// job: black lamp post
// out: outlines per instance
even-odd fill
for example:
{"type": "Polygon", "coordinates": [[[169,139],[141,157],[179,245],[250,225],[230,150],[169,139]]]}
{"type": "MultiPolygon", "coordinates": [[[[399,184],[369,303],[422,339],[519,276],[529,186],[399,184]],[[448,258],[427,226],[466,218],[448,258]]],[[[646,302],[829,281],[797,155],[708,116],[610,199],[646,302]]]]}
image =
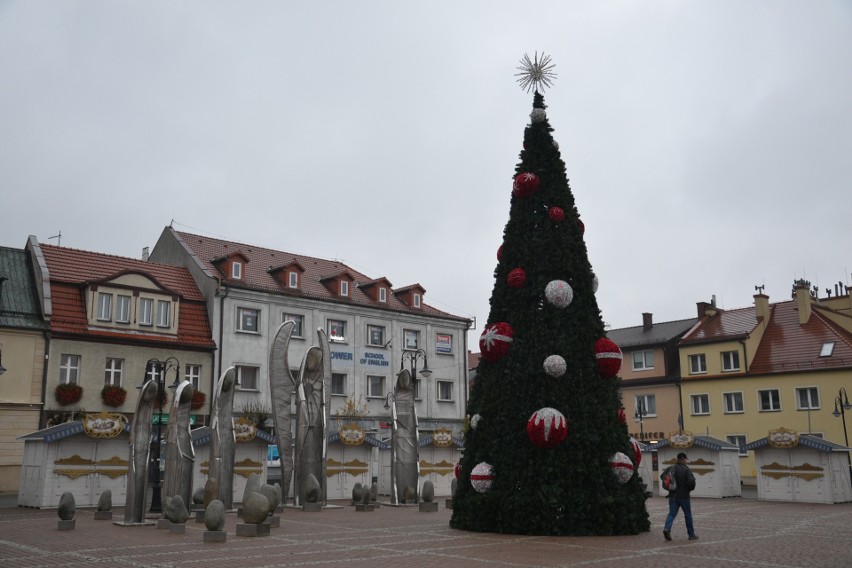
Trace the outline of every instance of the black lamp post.
{"type": "Polygon", "coordinates": [[[161,489],[161,440],[163,416],[163,406],[166,398],[165,393],[165,375],[170,370],[175,369],[175,383],[168,388],[173,388],[179,383],[180,363],[176,358],[170,357],[164,361],[156,359],[149,359],[146,363],[146,369],[143,383],[152,380],[156,381],[158,389],[157,400],[158,408],[155,434],[152,438],[151,445],[149,468],[149,483],[152,487],[152,496],[150,512],[157,513],[162,512],[161,489]]]}
{"type": "MultiPolygon", "coordinates": [[[[846,447],[849,447],[849,441],[845,415],[845,410],[852,410],[852,405],[849,401],[847,392],[845,388],[841,387],[834,401],[834,409],[833,416],[842,418],[842,424],[844,432],[845,442],[846,447]]],[[[852,481],[852,457],[847,452],[847,457],[849,464],[850,481],[852,481]]]]}
{"type": "Polygon", "coordinates": [[[423,363],[423,367],[420,371],[420,375],[428,379],[432,374],[432,370],[428,368],[426,352],[422,349],[417,349],[415,350],[404,350],[402,354],[401,361],[400,372],[404,369],[406,360],[408,360],[410,364],[410,369],[411,377],[414,382],[415,388],[415,393],[419,392],[418,390],[419,381],[416,373],[417,363],[422,357],[423,363]]]}
{"type": "Polygon", "coordinates": [[[640,441],[644,441],[644,437],[643,422],[646,415],[643,402],[641,399],[637,399],[637,406],[636,410],[634,414],[634,422],[639,424],[640,428],[640,441]]]}

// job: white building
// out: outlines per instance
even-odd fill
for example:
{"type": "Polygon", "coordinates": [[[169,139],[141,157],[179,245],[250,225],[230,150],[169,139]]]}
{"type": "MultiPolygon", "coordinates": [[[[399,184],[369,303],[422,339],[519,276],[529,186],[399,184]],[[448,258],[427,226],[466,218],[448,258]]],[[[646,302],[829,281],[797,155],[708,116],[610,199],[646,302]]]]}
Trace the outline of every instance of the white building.
{"type": "Polygon", "coordinates": [[[418,374],[426,365],[433,373],[418,384],[418,412],[421,443],[421,470],[436,486],[436,491],[448,493],[453,464],[458,461],[458,445],[462,436],[467,388],[467,334],[471,321],[436,309],[424,303],[425,290],[419,283],[395,289],[386,277],[371,278],[339,262],[181,232],[167,226],[150,254],[150,261],[187,267],[205,298],[214,340],[217,344],[215,377],[232,365],[237,369],[240,386],[234,405],[237,413],[255,403],[271,409],[268,378],[268,360],[272,339],[283,320],[297,322],[290,354],[291,365],[299,365],[308,348],[317,344],[316,329],[324,328],[331,342],[332,370],[329,439],[329,498],[347,497],[354,482],[386,484],[389,471],[384,442],[390,437],[390,412],[385,407],[403,361],[409,370],[413,359],[418,374]],[[341,443],[337,427],[354,421],[340,413],[348,400],[366,413],[355,421],[366,430],[363,444],[355,447],[341,443]],[[455,443],[445,447],[450,435],[455,443]]]}

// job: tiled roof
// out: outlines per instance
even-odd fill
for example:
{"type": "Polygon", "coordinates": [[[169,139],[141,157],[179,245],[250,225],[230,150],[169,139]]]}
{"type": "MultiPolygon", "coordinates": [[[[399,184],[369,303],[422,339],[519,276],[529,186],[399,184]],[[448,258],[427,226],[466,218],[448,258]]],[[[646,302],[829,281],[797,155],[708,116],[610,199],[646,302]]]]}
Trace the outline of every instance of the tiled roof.
{"type": "Polygon", "coordinates": [[[55,333],[78,335],[109,340],[132,341],[188,347],[207,348],[214,347],[205,304],[202,296],[186,268],[145,262],[127,258],[42,244],[41,247],[50,276],[53,313],[49,328],[55,333]],[[177,335],[146,333],[133,330],[89,329],[84,296],[86,282],[100,281],[126,272],[138,272],[147,275],[160,285],[181,297],[177,335]]]}
{"type": "Polygon", "coordinates": [[[4,247],[0,247],[0,326],[5,327],[33,329],[39,330],[49,328],[42,316],[36,291],[34,278],[30,269],[26,250],[4,247]]]}
{"type": "Polygon", "coordinates": [[[350,298],[341,298],[321,282],[326,278],[348,273],[357,284],[373,284],[376,280],[338,261],[328,260],[198,235],[173,230],[174,235],[182,241],[190,251],[196,255],[210,275],[221,278],[230,286],[286,295],[293,294],[322,300],[354,304],[358,305],[465,321],[468,319],[456,316],[421,303],[421,308],[413,308],[401,301],[394,293],[410,289],[418,284],[406,286],[389,292],[386,303],[376,302],[358,286],[350,286],[350,298]],[[297,292],[281,285],[269,271],[292,263],[297,261],[305,271],[300,278],[300,287],[297,292]],[[228,257],[239,252],[248,259],[244,268],[244,281],[231,279],[219,269],[214,260],[228,257]]]}
{"type": "Polygon", "coordinates": [[[772,304],[770,320],[749,370],[752,373],[788,372],[792,371],[852,367],[852,335],[832,322],[822,314],[820,306],[814,305],[808,322],[803,325],[799,323],[799,316],[796,300],[772,304]],[[833,354],[828,357],[819,357],[823,343],[835,341],[833,354]]]}
{"type": "Polygon", "coordinates": [[[658,323],[654,323],[651,328],[646,330],[643,326],[607,330],[607,337],[622,349],[642,345],[662,344],[678,338],[690,329],[698,322],[697,318],[658,323]]]}
{"type": "Polygon", "coordinates": [[[468,352],[468,369],[477,369],[479,365],[481,357],[481,353],[476,353],[468,352]]]}
{"type": "Polygon", "coordinates": [[[755,307],[750,307],[733,310],[718,310],[714,316],[706,316],[700,322],[697,327],[681,339],[681,344],[727,340],[745,336],[752,332],[758,323],[755,313],[755,307]]]}

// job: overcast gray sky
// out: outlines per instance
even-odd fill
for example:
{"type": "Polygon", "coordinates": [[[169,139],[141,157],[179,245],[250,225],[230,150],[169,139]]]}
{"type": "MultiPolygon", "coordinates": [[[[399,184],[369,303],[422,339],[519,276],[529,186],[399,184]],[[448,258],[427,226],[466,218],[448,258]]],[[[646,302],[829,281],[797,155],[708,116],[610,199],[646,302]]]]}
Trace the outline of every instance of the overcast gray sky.
{"type": "Polygon", "coordinates": [[[750,306],[755,285],[764,285],[771,302],[789,298],[793,278],[806,277],[823,288],[850,281],[852,222],[852,1],[535,1],[141,2],[0,0],[0,245],[22,247],[31,233],[43,242],[62,231],[62,245],[137,258],[173,219],[178,229],[325,258],[336,258],[373,277],[386,276],[396,287],[421,282],[430,305],[477,320],[472,349],[488,314],[496,252],[508,214],[512,178],[533,98],[514,83],[519,58],[537,50],[551,55],[559,78],[544,95],[582,219],[591,262],[600,281],[598,300],[605,321],[614,328],[641,325],[641,312],[652,312],[656,322],[693,317],[696,303],[716,296],[720,308],[750,306]]]}

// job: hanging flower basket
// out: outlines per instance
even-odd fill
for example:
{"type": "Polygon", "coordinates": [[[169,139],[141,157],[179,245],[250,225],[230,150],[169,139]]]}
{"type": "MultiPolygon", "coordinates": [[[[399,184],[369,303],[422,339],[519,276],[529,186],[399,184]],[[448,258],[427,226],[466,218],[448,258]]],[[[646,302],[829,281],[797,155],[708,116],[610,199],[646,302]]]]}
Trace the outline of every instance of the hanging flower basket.
{"type": "Polygon", "coordinates": [[[121,406],[126,401],[127,392],[125,389],[119,386],[107,385],[102,388],[101,397],[103,402],[106,406],[115,407],[121,406]]]}
{"type": "Polygon", "coordinates": [[[206,394],[199,390],[195,390],[192,398],[190,406],[192,410],[197,410],[203,407],[206,401],[206,394]]]}
{"type": "Polygon", "coordinates": [[[55,398],[58,404],[62,406],[66,406],[77,403],[81,400],[83,391],[82,387],[77,384],[67,383],[58,385],[55,390],[55,398]]]}

